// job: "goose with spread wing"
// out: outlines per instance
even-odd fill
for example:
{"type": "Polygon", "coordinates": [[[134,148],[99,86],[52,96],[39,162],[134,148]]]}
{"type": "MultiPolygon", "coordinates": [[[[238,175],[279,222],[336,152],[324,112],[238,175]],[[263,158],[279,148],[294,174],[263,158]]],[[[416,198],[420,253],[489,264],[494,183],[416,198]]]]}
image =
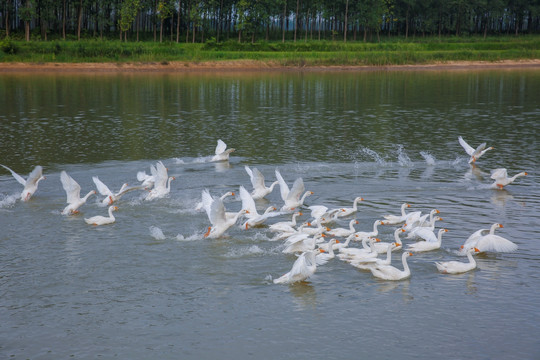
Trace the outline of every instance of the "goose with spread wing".
{"type": "Polygon", "coordinates": [[[42,180],[46,179],[46,177],[42,175],[42,167],[38,165],[32,171],[29,175],[27,179],[25,179],[14,171],[8,167],[0,164],[4,168],[11,172],[12,176],[21,184],[25,187],[21,193],[21,201],[28,201],[31,197],[37,190],[38,186],[38,183],[42,180]]]}

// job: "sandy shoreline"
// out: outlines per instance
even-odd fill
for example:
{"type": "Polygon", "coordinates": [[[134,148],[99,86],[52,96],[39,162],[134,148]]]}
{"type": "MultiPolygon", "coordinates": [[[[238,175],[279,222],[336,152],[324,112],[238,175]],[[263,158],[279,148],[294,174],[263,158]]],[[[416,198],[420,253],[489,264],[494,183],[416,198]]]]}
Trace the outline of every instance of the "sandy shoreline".
{"type": "Polygon", "coordinates": [[[218,61],[200,62],[143,62],[121,63],[0,63],[0,73],[27,72],[135,72],[230,72],[285,71],[393,71],[458,70],[521,69],[531,68],[540,70],[540,59],[532,60],[509,60],[494,62],[476,61],[478,62],[463,61],[415,65],[369,66],[305,66],[301,67],[295,66],[283,66],[276,63],[251,60],[218,61]]]}

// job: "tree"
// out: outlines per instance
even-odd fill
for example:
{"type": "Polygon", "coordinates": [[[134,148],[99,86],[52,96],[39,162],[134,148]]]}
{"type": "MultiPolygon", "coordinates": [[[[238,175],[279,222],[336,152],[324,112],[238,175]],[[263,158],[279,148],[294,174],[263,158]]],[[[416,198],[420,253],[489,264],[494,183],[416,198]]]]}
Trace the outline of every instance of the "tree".
{"type": "Polygon", "coordinates": [[[119,27],[121,31],[124,35],[124,41],[127,41],[127,33],[136,17],[140,7],[140,0],[124,0],[121,6],[120,11],[119,27]]]}
{"type": "Polygon", "coordinates": [[[157,13],[158,17],[160,20],[160,43],[162,42],[163,32],[163,26],[165,19],[169,18],[170,17],[172,13],[171,4],[166,0],[160,0],[157,6],[157,13]]]}

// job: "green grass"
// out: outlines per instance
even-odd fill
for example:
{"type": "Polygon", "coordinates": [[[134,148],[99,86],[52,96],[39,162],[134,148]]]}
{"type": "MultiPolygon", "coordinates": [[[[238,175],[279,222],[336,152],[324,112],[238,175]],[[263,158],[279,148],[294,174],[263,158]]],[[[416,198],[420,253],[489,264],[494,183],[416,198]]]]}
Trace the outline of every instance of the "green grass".
{"type": "Polygon", "coordinates": [[[324,41],[273,42],[239,43],[232,40],[220,43],[210,40],[203,44],[164,42],[166,43],[144,42],[122,42],[118,40],[47,41],[28,41],[0,40],[0,62],[27,62],[31,63],[52,62],[68,63],[91,62],[168,62],[173,61],[194,62],[247,59],[290,66],[329,65],[389,65],[422,64],[452,61],[488,61],[530,59],[540,59],[540,36],[520,36],[522,37],[464,38],[420,38],[406,40],[402,38],[385,39],[379,43],[324,41]]]}

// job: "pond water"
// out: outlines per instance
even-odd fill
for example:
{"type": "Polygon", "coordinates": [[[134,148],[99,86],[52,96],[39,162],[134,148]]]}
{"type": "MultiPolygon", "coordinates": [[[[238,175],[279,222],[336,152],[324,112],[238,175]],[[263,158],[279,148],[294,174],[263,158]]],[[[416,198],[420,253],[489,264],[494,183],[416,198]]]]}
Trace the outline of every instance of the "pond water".
{"type": "MultiPolygon", "coordinates": [[[[0,162],[25,176],[37,165],[42,165],[46,178],[28,203],[18,200],[22,187],[5,168],[0,168],[0,352],[1,358],[86,358],[90,357],[211,359],[383,358],[540,359],[540,313],[535,309],[540,287],[540,197],[538,166],[540,115],[540,72],[536,70],[489,71],[405,72],[166,74],[4,74],[0,76],[0,162]],[[215,196],[252,186],[243,166],[257,167],[271,183],[277,168],[290,185],[299,176],[314,194],[306,199],[306,205],[351,206],[356,195],[365,198],[359,205],[357,231],[367,231],[385,214],[398,214],[404,201],[417,211],[440,210],[443,220],[436,225],[448,229],[440,250],[415,254],[409,260],[412,276],[401,282],[382,281],[337,259],[321,267],[307,282],[280,286],[271,281],[289,270],[297,257],[281,253],[284,243],[269,241],[272,235],[265,227],[245,230],[233,225],[220,240],[202,237],[210,223],[205,213],[194,210],[204,188],[215,196]],[[95,188],[91,176],[97,176],[116,191],[124,182],[137,185],[136,173],[161,160],[175,178],[168,197],[146,202],[144,190],[127,193],[117,204],[116,223],[93,228],[82,219],[107,212],[93,195],[76,216],[61,216],[66,200],[59,173],[64,169],[82,186],[82,195],[95,188]],[[515,253],[486,253],[477,256],[478,269],[461,275],[439,274],[433,261],[463,260],[454,253],[470,234],[497,221],[505,226],[496,232],[520,246],[515,253]],[[501,191],[490,189],[490,170],[505,167],[511,175],[525,170],[529,173],[501,191]],[[457,139],[460,135],[474,147],[484,142],[493,147],[472,168],[457,139]],[[219,138],[235,149],[228,162],[208,162],[219,138]]],[[[258,209],[282,205],[278,187],[266,199],[257,202],[258,209]]],[[[392,241],[395,226],[379,227],[381,241],[392,241]]],[[[228,211],[239,211],[242,205],[237,196],[224,200],[228,211]]],[[[401,268],[400,251],[393,253],[393,264],[401,268]]],[[[347,227],[349,219],[340,219],[330,227],[347,227]]],[[[286,214],[268,220],[268,224],[289,219],[286,214]]],[[[306,207],[301,222],[311,219],[306,207]]]]}

